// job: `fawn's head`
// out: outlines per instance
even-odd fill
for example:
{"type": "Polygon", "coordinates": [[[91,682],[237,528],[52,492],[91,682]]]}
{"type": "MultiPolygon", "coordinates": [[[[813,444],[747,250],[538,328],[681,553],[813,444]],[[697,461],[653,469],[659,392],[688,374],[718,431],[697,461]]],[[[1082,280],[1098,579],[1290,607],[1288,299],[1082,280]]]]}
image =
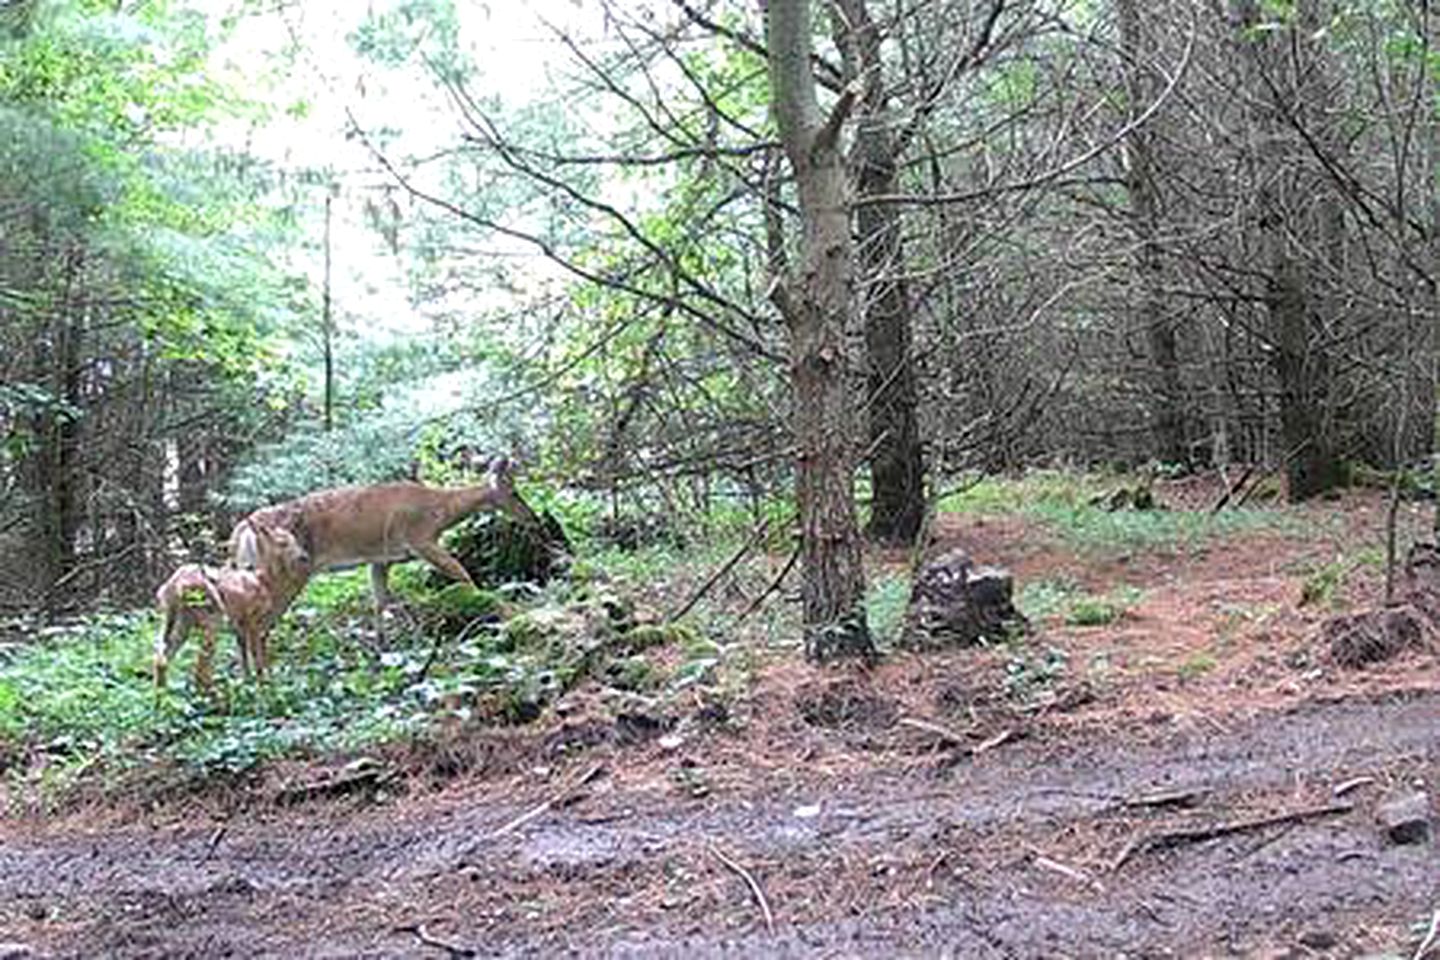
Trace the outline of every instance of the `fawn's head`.
{"type": "Polygon", "coordinates": [[[262,574],[288,581],[307,578],[310,571],[311,559],[309,553],[297,537],[287,527],[249,524],[253,538],[255,566],[262,574]]]}

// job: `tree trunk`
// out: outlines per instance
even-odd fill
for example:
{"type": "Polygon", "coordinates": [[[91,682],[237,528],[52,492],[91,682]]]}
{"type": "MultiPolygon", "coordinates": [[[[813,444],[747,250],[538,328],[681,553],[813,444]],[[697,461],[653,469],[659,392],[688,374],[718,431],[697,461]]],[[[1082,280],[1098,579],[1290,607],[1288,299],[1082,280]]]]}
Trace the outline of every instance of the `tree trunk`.
{"type": "Polygon", "coordinates": [[[1285,30],[1262,22],[1256,0],[1233,0],[1241,60],[1251,96],[1250,119],[1256,181],[1257,231],[1263,269],[1270,363],[1277,381],[1289,500],[1296,503],[1340,486],[1344,476],[1331,422],[1331,370],[1324,312],[1337,307],[1319,288],[1324,272],[1312,260],[1320,256],[1332,270],[1342,265],[1344,240],[1338,202],[1324,177],[1310,175],[1293,125],[1317,124],[1306,132],[1319,139],[1325,134],[1317,125],[1324,108],[1323,74],[1313,44],[1321,42],[1308,27],[1317,14],[1313,1],[1300,3],[1285,30]]]}
{"type": "MultiPolygon", "coordinates": [[[[1151,429],[1155,456],[1167,464],[1187,464],[1190,459],[1183,412],[1183,391],[1174,325],[1166,314],[1161,286],[1161,252],[1158,242],[1160,214],[1155,176],[1155,140],[1143,126],[1133,126],[1127,136],[1126,178],[1132,228],[1135,238],[1132,280],[1135,292],[1131,303],[1136,326],[1144,330],[1149,350],[1150,408],[1151,429]]],[[[1149,104],[1154,91],[1144,61],[1148,51],[1138,0],[1118,0],[1122,64],[1126,86],[1127,120],[1133,124],[1149,104]]]]}
{"type": "MultiPolygon", "coordinates": [[[[868,375],[868,395],[872,505],[866,534],[876,541],[893,544],[911,544],[920,529],[925,509],[924,472],[917,414],[917,386],[911,354],[911,304],[904,271],[900,208],[891,204],[860,205],[856,218],[868,375]]],[[[880,32],[863,0],[842,0],[839,4],[845,26],[840,32],[840,45],[845,57],[847,77],[862,84],[857,127],[851,157],[856,173],[857,195],[862,198],[899,194],[897,155],[901,147],[888,132],[891,125],[880,55],[880,32]]]]}
{"type": "Polygon", "coordinates": [[[806,653],[813,660],[875,656],[865,612],[861,545],[853,498],[854,455],[845,334],[852,304],[853,262],[845,173],[838,145],[839,129],[854,94],[844,93],[828,118],[822,120],[810,67],[811,15],[809,0],[771,0],[767,12],[769,76],[780,137],[795,174],[803,226],[799,275],[777,285],[776,295],[789,328],[797,458],[797,501],[801,531],[802,592],[806,653]]]}

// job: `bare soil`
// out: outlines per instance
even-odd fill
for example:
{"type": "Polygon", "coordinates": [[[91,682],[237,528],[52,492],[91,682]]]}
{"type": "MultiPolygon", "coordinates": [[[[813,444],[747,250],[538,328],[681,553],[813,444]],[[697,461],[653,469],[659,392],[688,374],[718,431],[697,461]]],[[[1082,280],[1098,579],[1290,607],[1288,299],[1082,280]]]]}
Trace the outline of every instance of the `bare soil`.
{"type": "Polygon", "coordinates": [[[790,656],[761,657],[748,690],[725,710],[698,699],[653,716],[610,716],[589,690],[523,732],[461,731],[419,756],[390,755],[384,777],[324,764],[286,764],[235,794],[95,806],[60,817],[0,821],[0,936],[22,956],[209,957],[649,956],[1286,957],[1413,956],[1440,901],[1440,853],[1434,844],[1389,845],[1375,823],[1378,802],[1414,788],[1440,797],[1440,677],[1435,650],[1413,649],[1359,671],[1333,665],[1318,634],[1327,616],[1378,598],[1379,573],[1360,566],[1322,603],[1300,603],[1308,574],[1379,539],[1382,498],[1362,493],[1301,509],[1297,534],[1251,533],[1192,550],[1090,556],[1017,519],[946,521],[939,538],[1013,570],[1018,582],[1066,577],[1093,592],[1137,587],[1129,614],[1102,627],[1039,623],[1025,650],[1063,650],[1065,671],[1015,694],[1015,649],[893,656],[873,670],[811,669],[790,656]]]}

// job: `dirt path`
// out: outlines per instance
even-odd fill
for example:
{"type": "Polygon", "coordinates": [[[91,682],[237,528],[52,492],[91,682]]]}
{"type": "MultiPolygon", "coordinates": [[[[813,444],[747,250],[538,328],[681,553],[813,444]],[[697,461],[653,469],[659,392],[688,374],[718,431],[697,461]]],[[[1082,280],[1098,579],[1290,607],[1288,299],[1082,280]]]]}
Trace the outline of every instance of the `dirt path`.
{"type": "MultiPolygon", "coordinates": [[[[972,957],[1261,955],[1278,947],[1341,956],[1402,946],[1409,926],[1440,905],[1440,857],[1433,846],[1386,847],[1372,824],[1375,801],[1396,784],[1440,784],[1440,693],[1372,701],[1320,703],[1251,718],[1225,732],[1134,731],[1123,740],[1048,740],[1043,733],[958,762],[948,754],[875,766],[854,777],[801,776],[773,789],[684,800],[608,771],[580,790],[575,801],[513,825],[596,759],[594,753],[521,796],[493,799],[483,784],[357,810],[347,805],[252,814],[223,826],[178,823],[4,828],[0,842],[0,939],[26,943],[36,956],[447,956],[417,934],[486,956],[555,953],[893,956],[898,949],[972,957]],[[1136,839],[1180,824],[1213,823],[1334,804],[1333,786],[1363,775],[1376,780],[1345,795],[1355,809],[1164,849],[1136,849],[1117,870],[1107,869],[1136,839]],[[1124,801],[1164,791],[1200,791],[1190,808],[1134,808],[1124,801]],[[749,872],[774,916],[773,934],[745,877],[724,859],[749,872]]],[[[608,753],[603,762],[614,771],[664,750],[654,743],[608,753]]]]}

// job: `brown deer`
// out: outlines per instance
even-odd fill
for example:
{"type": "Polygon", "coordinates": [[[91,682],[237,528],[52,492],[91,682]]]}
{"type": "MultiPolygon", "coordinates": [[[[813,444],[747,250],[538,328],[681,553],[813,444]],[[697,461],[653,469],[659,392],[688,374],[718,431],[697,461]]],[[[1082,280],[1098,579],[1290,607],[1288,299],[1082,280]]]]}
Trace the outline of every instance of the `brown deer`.
{"type": "Polygon", "coordinates": [[[500,510],[525,522],[539,524],[539,520],[514,491],[512,469],[508,461],[499,458],[491,463],[485,484],[453,489],[431,487],[411,481],[324,490],[253,512],[237,524],[230,539],[232,561],[241,569],[255,566],[258,532],[267,529],[287,529],[308,549],[314,570],[334,569],[365,563],[370,565],[372,588],[377,611],[389,604],[388,569],[391,564],[418,556],[452,579],[474,586],[473,580],[460,562],[438,542],[442,532],[469,516],[483,510],[500,510]]]}
{"type": "Polygon", "coordinates": [[[299,540],[285,528],[257,530],[253,543],[257,565],[255,571],[187,564],[180,567],[157,589],[156,600],[164,618],[155,642],[153,673],[157,689],[164,687],[169,662],[197,625],[204,632],[204,645],[195,665],[195,684],[208,689],[216,640],[216,627],[221,616],[229,620],[238,638],[244,672],[262,679],[268,666],[267,640],[270,629],[307,581],[311,570],[310,557],[299,540]]]}

